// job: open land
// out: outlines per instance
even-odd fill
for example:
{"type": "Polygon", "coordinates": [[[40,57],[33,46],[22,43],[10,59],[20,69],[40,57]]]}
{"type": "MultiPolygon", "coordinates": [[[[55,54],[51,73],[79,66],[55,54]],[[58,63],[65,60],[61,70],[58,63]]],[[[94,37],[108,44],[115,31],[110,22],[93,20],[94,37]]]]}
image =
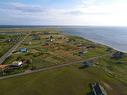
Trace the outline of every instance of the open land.
{"type": "MultiPolygon", "coordinates": [[[[9,75],[12,75],[27,72],[31,72],[42,69],[47,68],[46,70],[34,73],[30,73],[27,75],[17,76],[10,78],[0,80],[0,94],[3,95],[29,95],[27,94],[34,95],[91,95],[90,83],[98,82],[104,87],[108,94],[109,95],[127,95],[127,74],[126,76],[127,68],[127,58],[125,53],[123,57],[117,58],[112,58],[113,54],[114,54],[119,51],[117,51],[112,49],[112,48],[89,41],[80,37],[67,35],[55,29],[1,29],[0,31],[13,32],[20,32],[28,34],[27,38],[23,41],[19,47],[13,52],[11,56],[9,56],[2,65],[9,65],[13,63],[15,61],[28,60],[29,62],[30,63],[24,66],[11,69],[1,70],[0,75],[2,76],[0,77],[5,77],[9,75]],[[91,60],[92,65],[91,65],[86,68],[84,68],[82,63],[90,58],[91,60]],[[24,52],[20,51],[20,49],[24,49],[24,48],[28,50],[24,52]],[[63,64],[68,64],[70,63],[78,63],[76,64],[72,64],[63,66],[65,65],[63,64]],[[49,69],[47,69],[54,66],[58,66],[57,68],[53,68],[49,69]]],[[[0,54],[3,55],[6,51],[10,49],[10,47],[6,46],[8,48],[7,49],[0,47],[1,52],[4,52],[0,54]]],[[[0,42],[0,44],[12,44],[12,42],[0,42]]],[[[1,36],[5,36],[0,39],[6,39],[6,35],[1,36]]],[[[21,39],[26,36],[22,35],[21,39]]],[[[13,43],[12,47],[16,43],[13,43]]]]}

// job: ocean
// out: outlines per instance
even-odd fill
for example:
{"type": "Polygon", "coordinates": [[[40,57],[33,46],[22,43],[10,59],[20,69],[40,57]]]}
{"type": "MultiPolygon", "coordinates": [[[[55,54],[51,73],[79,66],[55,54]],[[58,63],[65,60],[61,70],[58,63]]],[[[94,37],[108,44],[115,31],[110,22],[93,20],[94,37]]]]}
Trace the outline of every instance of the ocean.
{"type": "Polygon", "coordinates": [[[92,41],[98,43],[105,45],[106,45],[120,51],[125,52],[127,53],[127,27],[63,27],[65,28],[61,28],[64,32],[72,35],[76,35],[92,41]]]}
{"type": "Polygon", "coordinates": [[[84,38],[92,41],[98,43],[106,45],[111,47],[115,49],[120,51],[125,52],[127,53],[127,27],[103,27],[95,26],[97,27],[93,26],[0,26],[0,28],[55,28],[60,30],[64,32],[65,33],[72,35],[80,36],[84,38]]]}

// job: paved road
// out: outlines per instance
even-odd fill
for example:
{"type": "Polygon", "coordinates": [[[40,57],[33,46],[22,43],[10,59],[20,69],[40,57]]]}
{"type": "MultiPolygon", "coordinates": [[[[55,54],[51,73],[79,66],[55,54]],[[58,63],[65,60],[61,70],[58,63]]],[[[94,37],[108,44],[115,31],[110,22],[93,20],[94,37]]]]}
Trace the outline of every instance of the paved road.
{"type": "Polygon", "coordinates": [[[0,64],[4,64],[3,63],[8,57],[12,55],[12,52],[16,50],[21,44],[28,36],[28,33],[24,38],[15,45],[7,52],[0,58],[0,64]]]}
{"type": "Polygon", "coordinates": [[[65,67],[70,65],[75,64],[81,63],[85,61],[92,60],[102,57],[103,56],[98,56],[96,57],[91,58],[84,60],[82,60],[70,63],[63,64],[57,65],[52,66],[43,68],[42,69],[34,70],[30,70],[22,73],[11,75],[0,77],[0,80],[5,79],[16,77],[25,75],[38,72],[43,71],[45,71],[59,68],[65,67]]]}

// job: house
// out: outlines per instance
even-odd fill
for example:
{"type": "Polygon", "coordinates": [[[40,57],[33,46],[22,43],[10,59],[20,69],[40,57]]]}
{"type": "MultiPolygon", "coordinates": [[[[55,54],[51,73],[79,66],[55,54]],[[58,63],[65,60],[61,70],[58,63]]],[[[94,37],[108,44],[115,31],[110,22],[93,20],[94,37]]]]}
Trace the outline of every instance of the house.
{"type": "Polygon", "coordinates": [[[79,54],[79,56],[83,56],[84,54],[84,52],[80,51],[79,54]]]}
{"type": "Polygon", "coordinates": [[[20,61],[15,61],[11,64],[8,66],[11,68],[16,68],[25,66],[32,63],[32,60],[27,60],[29,59],[25,60],[27,59],[20,61]]]}
{"type": "Polygon", "coordinates": [[[85,55],[88,51],[80,51],[79,54],[79,56],[81,56],[85,55]]]}
{"type": "Polygon", "coordinates": [[[47,32],[44,32],[44,35],[49,35],[51,33],[47,32]]]}
{"type": "Polygon", "coordinates": [[[82,50],[79,52],[79,56],[82,56],[88,52],[87,50],[82,50]]]}
{"type": "Polygon", "coordinates": [[[23,62],[21,61],[15,61],[9,66],[12,67],[19,67],[23,65],[23,62]]]}
{"type": "Polygon", "coordinates": [[[83,64],[84,67],[89,67],[93,66],[93,62],[91,61],[85,61],[83,64]]]}
{"type": "Polygon", "coordinates": [[[85,48],[89,49],[93,49],[96,48],[96,45],[90,45],[85,48]]]}
{"type": "Polygon", "coordinates": [[[107,95],[107,94],[103,87],[98,83],[93,83],[92,85],[91,83],[91,87],[92,89],[93,95],[107,95]]]}
{"type": "Polygon", "coordinates": [[[125,54],[122,52],[116,51],[118,52],[115,52],[112,56],[112,58],[118,58],[116,59],[121,58],[125,57],[125,54]]]}
{"type": "Polygon", "coordinates": [[[28,49],[26,48],[20,48],[20,52],[24,53],[28,52],[28,49]]]}
{"type": "Polygon", "coordinates": [[[93,66],[93,62],[91,60],[83,62],[81,66],[80,65],[79,69],[83,69],[88,67],[92,67],[93,66]]]}
{"type": "Polygon", "coordinates": [[[39,35],[35,34],[32,35],[32,40],[40,40],[40,39],[39,35]]]}
{"type": "Polygon", "coordinates": [[[53,36],[50,36],[49,38],[50,42],[53,42],[54,38],[53,40],[53,36]]]}

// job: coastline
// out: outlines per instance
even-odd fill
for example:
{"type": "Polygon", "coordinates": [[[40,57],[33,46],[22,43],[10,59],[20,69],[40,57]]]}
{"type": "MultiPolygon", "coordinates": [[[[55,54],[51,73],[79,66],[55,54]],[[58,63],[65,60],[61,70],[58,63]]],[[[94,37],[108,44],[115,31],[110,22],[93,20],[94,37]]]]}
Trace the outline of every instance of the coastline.
{"type": "Polygon", "coordinates": [[[124,51],[113,47],[113,46],[103,43],[105,42],[100,42],[93,39],[92,39],[82,36],[70,33],[68,33],[64,31],[62,32],[65,33],[67,35],[75,36],[80,37],[84,39],[92,42],[98,44],[106,46],[111,48],[117,51],[124,52],[122,53],[127,53],[127,51],[124,51]]]}
{"type": "Polygon", "coordinates": [[[111,48],[117,51],[124,52],[122,53],[127,53],[127,51],[124,51],[116,48],[110,45],[106,44],[102,42],[96,41],[95,40],[84,37],[83,38],[85,39],[93,42],[94,43],[100,44],[111,48]]]}
{"type": "Polygon", "coordinates": [[[117,51],[124,52],[122,53],[127,53],[127,51],[125,50],[121,50],[123,49],[116,48],[112,45],[105,43],[107,42],[103,42],[90,38],[85,36],[79,33],[79,35],[77,31],[77,33],[68,32],[63,30],[62,32],[68,35],[76,36],[81,37],[89,41],[93,41],[91,42],[99,44],[104,45],[113,49],[117,51]]]}

